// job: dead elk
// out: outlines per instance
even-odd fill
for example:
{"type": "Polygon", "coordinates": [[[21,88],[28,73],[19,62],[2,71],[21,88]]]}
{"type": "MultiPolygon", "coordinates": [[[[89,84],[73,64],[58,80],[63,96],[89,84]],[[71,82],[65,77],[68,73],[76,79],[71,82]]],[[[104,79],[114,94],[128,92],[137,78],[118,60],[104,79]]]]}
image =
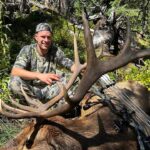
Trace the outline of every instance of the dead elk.
{"type": "MultiPolygon", "coordinates": [[[[60,150],[80,149],[87,150],[85,149],[93,150],[100,149],[104,150],[108,150],[112,149],[115,150],[119,149],[124,150],[137,150],[138,148],[137,139],[133,130],[127,127],[124,131],[119,133],[115,130],[114,125],[114,121],[118,117],[113,113],[111,111],[107,106],[103,106],[102,104],[98,104],[93,112],[81,118],[67,119],[60,116],[57,116],[50,118],[42,120],[39,119],[37,122],[32,122],[25,127],[23,131],[17,135],[14,139],[9,141],[3,148],[0,148],[0,150],[25,150],[23,149],[30,150],[39,150],[43,149],[45,150],[62,149],[60,150]]],[[[123,82],[118,84],[118,89],[121,83],[121,89],[126,88],[130,91],[130,97],[136,96],[136,102],[142,101],[148,102],[148,97],[150,93],[144,87],[134,82],[131,83],[127,82],[123,82]],[[137,85],[138,85],[139,89],[137,91],[137,85]]]]}

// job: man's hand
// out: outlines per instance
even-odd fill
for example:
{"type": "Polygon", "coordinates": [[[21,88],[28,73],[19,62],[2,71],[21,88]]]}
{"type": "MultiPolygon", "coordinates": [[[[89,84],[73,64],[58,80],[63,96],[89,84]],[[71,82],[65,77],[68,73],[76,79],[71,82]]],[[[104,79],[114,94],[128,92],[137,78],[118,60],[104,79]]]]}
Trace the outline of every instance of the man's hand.
{"type": "MultiPolygon", "coordinates": [[[[86,69],[87,65],[87,63],[83,63],[85,64],[82,64],[83,68],[80,73],[82,75],[83,75],[86,69]]],[[[77,67],[76,68],[75,64],[72,65],[70,70],[72,71],[70,72],[75,72],[77,67]]]]}
{"type": "Polygon", "coordinates": [[[50,73],[39,73],[37,77],[39,80],[49,85],[51,85],[53,81],[59,81],[60,77],[59,75],[50,73]]]}
{"type": "Polygon", "coordinates": [[[56,74],[50,73],[42,73],[29,71],[21,68],[13,68],[11,74],[11,75],[16,76],[18,76],[24,79],[29,80],[37,80],[37,79],[41,81],[42,82],[47,83],[45,84],[51,85],[53,81],[58,81],[60,78],[60,76],[56,74]]]}

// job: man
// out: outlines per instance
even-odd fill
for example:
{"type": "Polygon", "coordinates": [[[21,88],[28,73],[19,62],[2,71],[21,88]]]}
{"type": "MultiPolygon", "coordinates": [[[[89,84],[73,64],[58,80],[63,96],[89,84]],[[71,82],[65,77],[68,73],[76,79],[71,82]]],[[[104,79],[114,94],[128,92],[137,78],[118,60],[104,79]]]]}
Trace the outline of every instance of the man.
{"type": "Polygon", "coordinates": [[[62,76],[57,74],[56,72],[56,68],[58,64],[63,66],[73,71],[74,65],[73,67],[73,62],[69,59],[64,57],[64,53],[60,49],[55,46],[54,45],[52,41],[52,30],[48,23],[41,23],[37,25],[36,30],[34,37],[36,44],[27,45],[22,48],[18,56],[17,57],[11,72],[11,78],[9,84],[9,88],[12,92],[13,94],[17,95],[22,96],[22,93],[20,89],[20,85],[22,84],[25,89],[28,89],[28,92],[32,95],[33,95],[37,98],[44,101],[45,100],[50,99],[57,95],[59,93],[59,89],[58,86],[55,81],[62,80],[62,76]]]}

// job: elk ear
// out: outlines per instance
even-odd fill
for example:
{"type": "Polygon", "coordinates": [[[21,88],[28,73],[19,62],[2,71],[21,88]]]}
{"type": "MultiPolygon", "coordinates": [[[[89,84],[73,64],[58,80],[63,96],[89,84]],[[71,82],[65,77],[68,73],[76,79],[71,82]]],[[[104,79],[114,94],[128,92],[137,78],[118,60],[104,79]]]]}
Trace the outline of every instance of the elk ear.
{"type": "Polygon", "coordinates": [[[115,11],[113,9],[112,12],[111,12],[109,17],[108,17],[107,21],[110,25],[114,25],[116,21],[115,20],[115,11]]]}

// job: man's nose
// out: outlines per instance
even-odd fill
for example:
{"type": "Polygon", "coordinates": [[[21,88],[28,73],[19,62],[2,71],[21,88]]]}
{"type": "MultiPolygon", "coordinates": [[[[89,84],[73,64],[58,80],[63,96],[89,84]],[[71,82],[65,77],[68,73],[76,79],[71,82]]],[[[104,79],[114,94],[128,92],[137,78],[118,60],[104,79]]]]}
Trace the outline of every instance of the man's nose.
{"type": "Polygon", "coordinates": [[[47,42],[51,41],[50,40],[50,39],[46,37],[44,40],[47,42]]]}

